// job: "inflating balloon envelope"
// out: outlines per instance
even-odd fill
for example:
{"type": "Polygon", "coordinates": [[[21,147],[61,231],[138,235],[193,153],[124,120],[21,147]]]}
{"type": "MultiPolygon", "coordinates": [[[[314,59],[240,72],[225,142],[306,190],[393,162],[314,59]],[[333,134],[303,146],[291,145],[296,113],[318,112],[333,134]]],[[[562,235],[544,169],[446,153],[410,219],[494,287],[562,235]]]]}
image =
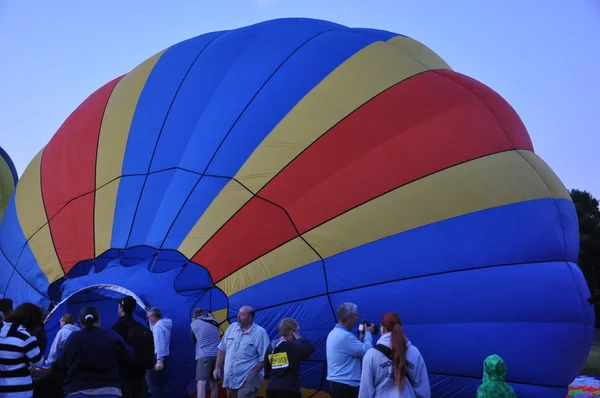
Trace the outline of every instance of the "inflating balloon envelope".
{"type": "MultiPolygon", "coordinates": [[[[316,353],[301,367],[306,396],[326,391],[325,339],[335,322],[334,309],[344,301],[357,302],[361,317],[378,322],[384,311],[399,311],[409,338],[422,351],[428,367],[434,396],[473,396],[481,380],[483,359],[494,352],[506,360],[509,380],[519,396],[563,396],[585,361],[593,334],[593,315],[587,285],[577,265],[578,243],[577,219],[569,194],[557,176],[535,153],[523,123],[509,104],[490,88],[451,69],[437,54],[411,38],[385,31],[349,28],[320,20],[280,19],[233,30],[205,34],[170,47],[99,89],[77,108],[27,168],[9,205],[0,232],[0,285],[15,302],[32,301],[59,312],[73,312],[90,303],[101,308],[104,327],[117,318],[115,298],[132,293],[138,300],[140,320],[146,307],[159,306],[174,323],[169,381],[172,396],[179,396],[194,374],[194,351],[188,325],[195,306],[212,310],[224,330],[243,304],[257,309],[256,321],[275,337],[280,319],[289,316],[298,320],[304,336],[316,343],[316,353]]],[[[58,327],[50,320],[48,330],[58,327]]]]}

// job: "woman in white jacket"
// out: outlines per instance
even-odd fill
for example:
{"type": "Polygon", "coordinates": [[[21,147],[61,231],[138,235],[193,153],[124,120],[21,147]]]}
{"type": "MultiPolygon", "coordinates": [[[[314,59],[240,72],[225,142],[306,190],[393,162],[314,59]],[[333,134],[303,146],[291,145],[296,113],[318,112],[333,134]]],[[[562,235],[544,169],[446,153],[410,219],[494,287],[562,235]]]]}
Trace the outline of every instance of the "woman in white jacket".
{"type": "Polygon", "coordinates": [[[429,379],[425,363],[418,349],[405,337],[399,315],[393,312],[389,312],[382,316],[380,330],[382,335],[378,341],[376,347],[368,350],[363,358],[361,379],[360,383],[359,398],[431,398],[429,379]]]}
{"type": "Polygon", "coordinates": [[[51,366],[59,357],[63,350],[66,341],[70,334],[81,329],[76,324],[73,316],[69,314],[64,314],[59,321],[61,329],[58,332],[54,340],[49,352],[48,358],[46,361],[46,365],[51,366]]]}

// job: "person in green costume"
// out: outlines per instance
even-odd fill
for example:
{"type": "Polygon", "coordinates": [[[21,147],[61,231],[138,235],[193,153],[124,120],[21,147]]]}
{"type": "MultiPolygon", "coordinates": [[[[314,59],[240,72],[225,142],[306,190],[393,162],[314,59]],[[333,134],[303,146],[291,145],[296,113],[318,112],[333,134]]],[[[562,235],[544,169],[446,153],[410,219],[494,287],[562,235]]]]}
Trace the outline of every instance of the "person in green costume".
{"type": "Polygon", "coordinates": [[[494,354],[487,357],[484,361],[484,367],[483,382],[477,391],[476,398],[516,398],[516,395],[512,387],[505,381],[507,372],[507,368],[505,362],[500,356],[494,354]]]}

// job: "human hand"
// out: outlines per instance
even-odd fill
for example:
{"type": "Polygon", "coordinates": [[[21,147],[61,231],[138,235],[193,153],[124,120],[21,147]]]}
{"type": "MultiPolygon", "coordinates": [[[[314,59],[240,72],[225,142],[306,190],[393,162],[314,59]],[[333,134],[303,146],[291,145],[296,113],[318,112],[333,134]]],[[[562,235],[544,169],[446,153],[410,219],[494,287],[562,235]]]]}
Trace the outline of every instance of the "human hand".
{"type": "Polygon", "coordinates": [[[369,332],[373,334],[375,331],[375,325],[373,324],[369,325],[371,326],[366,327],[366,332],[369,332]]]}
{"type": "Polygon", "coordinates": [[[163,360],[157,360],[156,364],[154,368],[154,370],[158,371],[164,369],[164,364],[163,360]]]}
{"type": "Polygon", "coordinates": [[[300,333],[294,332],[293,333],[293,337],[297,340],[299,340],[301,338],[299,334],[300,333]]]}
{"type": "Polygon", "coordinates": [[[215,370],[213,372],[213,378],[216,380],[220,380],[221,378],[221,369],[219,368],[215,368],[215,370]]]}

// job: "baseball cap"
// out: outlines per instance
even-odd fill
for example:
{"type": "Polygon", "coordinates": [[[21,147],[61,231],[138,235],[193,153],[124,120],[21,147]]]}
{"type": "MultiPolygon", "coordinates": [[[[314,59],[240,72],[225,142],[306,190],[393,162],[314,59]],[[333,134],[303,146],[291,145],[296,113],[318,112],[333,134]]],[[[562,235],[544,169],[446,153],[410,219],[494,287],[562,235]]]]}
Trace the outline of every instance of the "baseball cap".
{"type": "Polygon", "coordinates": [[[126,313],[133,313],[134,309],[135,309],[136,303],[135,299],[131,296],[128,295],[118,300],[118,302],[126,313]]]}

